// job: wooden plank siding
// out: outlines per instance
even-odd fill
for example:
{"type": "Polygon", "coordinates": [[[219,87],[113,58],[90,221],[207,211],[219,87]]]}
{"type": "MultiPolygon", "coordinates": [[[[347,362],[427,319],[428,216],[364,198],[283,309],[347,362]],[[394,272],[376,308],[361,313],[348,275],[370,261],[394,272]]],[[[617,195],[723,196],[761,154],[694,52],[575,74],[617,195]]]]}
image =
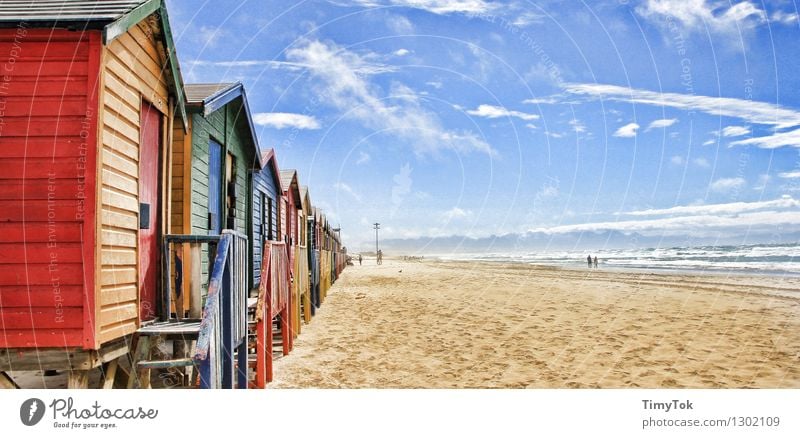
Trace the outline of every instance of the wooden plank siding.
{"type": "Polygon", "coordinates": [[[97,116],[97,75],[101,49],[99,32],[71,32],[59,30],[14,28],[0,30],[0,56],[7,60],[0,85],[2,108],[0,115],[0,260],[0,348],[51,347],[90,347],[94,345],[94,307],[95,179],[97,116]]]}
{"type": "Polygon", "coordinates": [[[276,183],[279,179],[270,163],[263,163],[264,169],[253,171],[253,195],[252,204],[253,222],[252,226],[253,254],[253,262],[252,277],[254,286],[260,284],[260,272],[264,247],[264,241],[269,235],[268,224],[264,224],[264,231],[268,234],[265,237],[262,231],[262,218],[267,216],[262,213],[264,208],[269,208],[269,205],[264,205],[263,199],[271,199],[271,209],[267,215],[271,217],[272,233],[273,240],[278,239],[277,235],[278,229],[277,223],[278,219],[278,204],[280,197],[276,183]]]}
{"type": "MultiPolygon", "coordinates": [[[[204,117],[201,113],[195,111],[191,115],[191,150],[189,154],[191,161],[191,176],[189,180],[191,201],[186,212],[190,215],[190,233],[204,235],[213,234],[209,229],[208,183],[209,179],[209,141],[213,139],[223,147],[223,159],[229,153],[235,157],[235,182],[238,194],[235,205],[236,212],[233,224],[225,223],[223,229],[232,229],[248,235],[251,227],[250,187],[250,174],[256,163],[255,148],[243,110],[242,99],[236,99],[220,109],[204,117]]],[[[201,259],[201,270],[202,278],[208,278],[208,250],[204,246],[201,259]]],[[[227,199],[227,188],[222,174],[223,185],[222,192],[223,199],[227,199]]],[[[227,222],[227,211],[222,211],[222,222],[227,222]]],[[[203,285],[204,294],[208,285],[203,285]]]]}
{"type": "MultiPolygon", "coordinates": [[[[103,52],[101,75],[103,85],[101,103],[102,124],[100,152],[101,173],[100,178],[100,244],[98,248],[100,271],[100,284],[97,310],[98,314],[97,345],[133,333],[138,325],[138,250],[137,246],[139,205],[138,187],[139,169],[140,115],[142,100],[147,101],[163,114],[169,114],[169,95],[165,65],[153,29],[153,19],[146,19],[109,44],[103,52]]],[[[162,132],[162,145],[167,136],[162,132]]]]}

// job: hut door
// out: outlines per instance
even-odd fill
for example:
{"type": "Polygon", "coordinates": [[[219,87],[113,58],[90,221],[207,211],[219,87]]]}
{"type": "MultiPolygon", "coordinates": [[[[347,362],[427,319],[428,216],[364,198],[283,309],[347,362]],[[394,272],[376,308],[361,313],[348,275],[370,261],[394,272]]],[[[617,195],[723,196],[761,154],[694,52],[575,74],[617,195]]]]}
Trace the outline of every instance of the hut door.
{"type": "Polygon", "coordinates": [[[222,146],[214,140],[209,140],[209,147],[208,203],[209,219],[209,234],[216,235],[220,234],[222,229],[221,204],[222,193],[221,192],[222,187],[221,183],[222,169],[222,146]]]}
{"type": "Polygon", "coordinates": [[[159,257],[158,241],[159,235],[159,156],[161,132],[161,114],[150,104],[143,102],[141,110],[139,178],[139,191],[140,213],[138,240],[139,246],[139,279],[140,317],[142,321],[150,320],[156,317],[159,257]]]}

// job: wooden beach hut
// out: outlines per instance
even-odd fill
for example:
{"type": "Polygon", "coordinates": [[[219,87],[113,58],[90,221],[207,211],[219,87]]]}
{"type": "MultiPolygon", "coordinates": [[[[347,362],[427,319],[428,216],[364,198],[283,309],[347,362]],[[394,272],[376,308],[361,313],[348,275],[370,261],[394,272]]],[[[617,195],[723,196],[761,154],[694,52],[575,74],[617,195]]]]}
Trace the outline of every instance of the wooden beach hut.
{"type": "Polygon", "coordinates": [[[251,202],[252,222],[251,233],[253,245],[253,264],[252,275],[254,288],[257,292],[256,357],[256,377],[253,386],[261,389],[272,379],[273,343],[278,334],[274,326],[278,324],[283,355],[289,354],[291,346],[290,325],[291,283],[290,279],[291,265],[289,259],[288,231],[286,223],[288,199],[284,196],[285,191],[282,185],[281,173],[278,166],[274,150],[270,149],[262,157],[263,167],[252,170],[252,192],[250,196],[251,202]]]}
{"type": "Polygon", "coordinates": [[[299,215],[302,211],[302,200],[300,196],[300,188],[296,170],[290,169],[280,170],[281,184],[283,191],[284,203],[286,207],[285,218],[286,223],[284,240],[287,244],[289,252],[289,264],[291,268],[291,275],[292,281],[290,303],[290,326],[291,330],[290,343],[290,349],[293,340],[299,332],[300,328],[300,282],[298,278],[297,253],[298,249],[300,232],[299,227],[299,215]]]}
{"type": "MultiPolygon", "coordinates": [[[[244,87],[241,83],[193,84],[185,86],[187,120],[180,125],[176,124],[172,131],[170,194],[170,234],[166,236],[162,247],[163,265],[163,305],[157,321],[139,329],[135,341],[134,365],[137,369],[137,381],[129,384],[149,387],[149,370],[194,366],[199,363],[207,363],[200,370],[202,387],[234,387],[233,351],[246,355],[246,303],[252,284],[249,273],[252,245],[249,237],[251,225],[250,203],[251,169],[261,167],[261,154],[244,87]],[[150,345],[173,341],[172,358],[153,358],[150,345]],[[221,345],[209,347],[208,343],[214,329],[225,334],[221,345]],[[210,350],[216,357],[214,363],[189,357],[190,350],[205,358],[210,350]],[[233,281],[220,285],[223,275],[230,275],[233,281]],[[221,375],[214,374],[209,368],[216,369],[221,375]]],[[[181,373],[184,383],[188,383],[189,367],[181,373]]],[[[240,369],[246,365],[246,356],[238,358],[240,369]]],[[[248,385],[240,380],[239,387],[248,385]]]]}
{"type": "Polygon", "coordinates": [[[311,253],[313,248],[312,242],[313,234],[310,229],[309,223],[312,219],[312,208],[309,190],[307,186],[300,186],[301,208],[299,214],[298,225],[300,229],[300,242],[298,255],[299,265],[299,273],[297,277],[303,282],[300,286],[301,290],[302,315],[305,323],[309,323],[313,314],[311,299],[312,283],[312,278],[311,267],[313,266],[311,253]]]}
{"type": "MultiPolygon", "coordinates": [[[[249,236],[252,223],[250,199],[252,169],[262,168],[262,157],[244,86],[240,83],[221,83],[217,84],[186,84],[185,89],[188,119],[185,127],[175,126],[173,135],[171,193],[171,233],[177,235],[202,235],[219,236],[225,228],[249,236]]],[[[193,282],[194,279],[205,278],[209,271],[211,254],[208,247],[203,245],[200,254],[191,255],[185,247],[182,268],[183,278],[187,279],[187,294],[180,293],[173,302],[172,313],[179,313],[181,317],[200,317],[202,297],[208,288],[203,281],[193,282]]]]}
{"type": "Polygon", "coordinates": [[[68,2],[43,0],[38,2],[0,2],[0,52],[5,63],[0,81],[0,308],[0,385],[11,386],[6,371],[52,369],[69,371],[69,387],[87,387],[88,370],[107,363],[106,386],[112,385],[117,359],[128,351],[126,339],[144,321],[153,317],[158,307],[159,240],[168,225],[166,181],[169,177],[169,148],[174,116],[185,118],[181,79],[166,9],[160,0],[81,1],[68,2]]]}

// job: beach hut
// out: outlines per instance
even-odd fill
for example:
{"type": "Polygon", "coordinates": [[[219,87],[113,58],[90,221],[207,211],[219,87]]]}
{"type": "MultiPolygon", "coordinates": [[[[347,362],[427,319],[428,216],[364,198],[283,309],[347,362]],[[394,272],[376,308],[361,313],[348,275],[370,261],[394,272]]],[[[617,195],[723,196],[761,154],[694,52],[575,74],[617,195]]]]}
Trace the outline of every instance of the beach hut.
{"type": "MultiPolygon", "coordinates": [[[[171,233],[177,235],[200,235],[219,236],[225,228],[249,236],[252,222],[250,197],[252,170],[262,168],[262,158],[244,86],[240,83],[222,83],[218,84],[189,84],[185,85],[186,107],[189,116],[185,128],[175,127],[173,137],[171,192],[171,233]]],[[[187,293],[178,293],[171,312],[194,318],[200,317],[202,298],[207,288],[204,281],[193,281],[208,276],[211,254],[207,246],[202,246],[200,254],[191,255],[187,246],[183,246],[182,269],[187,285],[187,293]]]]}
{"type": "Polygon", "coordinates": [[[295,338],[299,332],[300,328],[300,291],[299,286],[301,282],[297,279],[298,270],[296,253],[299,242],[299,223],[298,218],[302,208],[302,202],[296,170],[290,169],[280,171],[281,183],[283,190],[284,203],[286,207],[285,218],[285,234],[284,239],[287,244],[289,252],[289,264],[291,268],[291,274],[292,282],[291,295],[289,304],[290,308],[290,326],[291,330],[290,343],[290,349],[292,344],[291,340],[295,338]]]}
{"type": "Polygon", "coordinates": [[[0,50],[4,63],[0,86],[0,308],[0,386],[9,384],[6,370],[69,370],[69,388],[87,387],[88,370],[107,363],[104,386],[112,385],[118,358],[128,352],[127,339],[143,321],[153,318],[159,307],[159,241],[169,223],[166,184],[170,176],[170,141],[175,113],[179,121],[185,118],[181,80],[166,9],[160,0],[98,1],[0,2],[0,50]]]}
{"type": "Polygon", "coordinates": [[[251,232],[253,244],[253,283],[258,295],[256,334],[257,339],[254,387],[262,388],[272,379],[273,343],[278,334],[274,326],[278,324],[283,355],[288,354],[291,348],[291,299],[292,293],[290,253],[288,240],[292,234],[286,222],[293,220],[288,207],[287,191],[284,187],[274,151],[271,149],[262,156],[263,168],[253,170],[252,178],[251,209],[253,218],[251,232]]]}
{"type": "Polygon", "coordinates": [[[256,288],[260,282],[260,273],[266,242],[271,241],[282,241],[278,218],[280,217],[279,208],[281,204],[280,200],[283,192],[278,164],[275,155],[274,149],[269,149],[262,156],[263,166],[259,169],[252,169],[252,192],[251,203],[252,219],[251,236],[253,243],[253,258],[252,283],[256,288]]]}
{"type": "Polygon", "coordinates": [[[297,277],[302,281],[301,290],[302,315],[305,323],[309,323],[313,314],[311,299],[312,283],[312,275],[311,271],[313,264],[312,252],[313,248],[312,240],[313,236],[309,224],[312,219],[312,208],[310,194],[307,186],[300,186],[301,208],[299,211],[298,225],[301,232],[298,256],[300,272],[297,277]]]}
{"type": "Polygon", "coordinates": [[[320,243],[319,230],[317,224],[317,208],[312,204],[310,208],[310,214],[307,220],[307,225],[309,237],[309,267],[311,310],[312,317],[320,306],[320,252],[319,241],[320,243]]]}

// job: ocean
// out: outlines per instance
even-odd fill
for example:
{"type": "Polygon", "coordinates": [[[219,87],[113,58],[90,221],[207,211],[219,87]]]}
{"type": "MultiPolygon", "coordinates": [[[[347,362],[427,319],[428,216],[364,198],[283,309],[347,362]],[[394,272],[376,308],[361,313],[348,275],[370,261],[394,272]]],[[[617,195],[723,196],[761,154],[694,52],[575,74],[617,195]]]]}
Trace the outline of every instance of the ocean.
{"type": "Polygon", "coordinates": [[[714,273],[782,275],[800,276],[800,244],[761,244],[759,245],[741,245],[623,249],[606,249],[592,252],[575,250],[547,251],[538,251],[519,253],[437,254],[436,257],[446,260],[471,260],[505,262],[514,262],[574,268],[587,268],[586,255],[598,256],[599,268],[613,269],[704,272],[714,273]]]}

